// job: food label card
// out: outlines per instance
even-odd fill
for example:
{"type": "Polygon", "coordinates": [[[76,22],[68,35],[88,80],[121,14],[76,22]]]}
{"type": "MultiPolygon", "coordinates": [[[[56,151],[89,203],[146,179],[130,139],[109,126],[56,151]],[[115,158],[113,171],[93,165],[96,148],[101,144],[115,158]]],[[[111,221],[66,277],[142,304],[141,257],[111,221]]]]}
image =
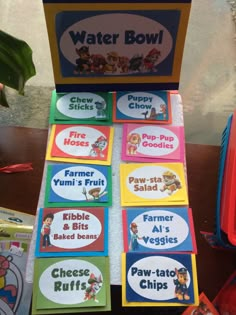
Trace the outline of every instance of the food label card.
{"type": "Polygon", "coordinates": [[[65,94],[63,93],[58,93],[54,90],[52,94],[51,104],[50,119],[50,123],[55,124],[64,124],[68,123],[73,124],[87,124],[100,125],[111,124],[112,116],[111,118],[112,102],[112,94],[107,92],[107,93],[98,92],[96,93],[87,92],[69,93],[65,94]]]}
{"type": "Polygon", "coordinates": [[[152,254],[122,253],[122,306],[169,306],[192,305],[198,305],[198,289],[196,273],[196,266],[195,255],[185,254],[152,254]]]}
{"type": "Polygon", "coordinates": [[[45,208],[39,210],[38,229],[36,243],[36,257],[75,256],[105,256],[108,252],[108,209],[100,208],[64,208],[45,208]]]}
{"type": "Polygon", "coordinates": [[[33,314],[52,313],[60,313],[67,314],[71,312],[91,312],[95,309],[102,311],[110,309],[109,270],[108,259],[105,257],[79,257],[71,257],[67,258],[37,258],[35,261],[35,267],[32,312],[33,314]]]}
{"type": "Polygon", "coordinates": [[[148,92],[113,92],[113,122],[139,122],[147,124],[155,123],[162,124],[170,124],[172,120],[171,113],[170,92],[164,91],[152,91],[148,92]]]}
{"type": "Polygon", "coordinates": [[[181,314],[184,315],[220,315],[219,313],[214,306],[203,292],[202,292],[199,297],[199,305],[197,306],[190,306],[181,314]]]}
{"type": "Polygon", "coordinates": [[[124,124],[123,131],[122,158],[122,160],[126,161],[147,162],[184,162],[184,155],[185,157],[184,148],[184,126],[162,126],[154,125],[132,124],[124,124]]]}
{"type": "Polygon", "coordinates": [[[179,205],[188,205],[188,196],[186,186],[184,168],[183,163],[143,163],[141,164],[121,164],[120,169],[121,206],[141,206],[145,205],[152,206],[179,205]]]}
{"type": "Polygon", "coordinates": [[[196,254],[196,243],[191,209],[185,208],[145,208],[141,209],[131,208],[122,211],[123,219],[124,252],[129,252],[191,252],[196,254]]]}
{"type": "Polygon", "coordinates": [[[59,207],[96,206],[107,206],[111,205],[112,200],[111,167],[98,165],[58,164],[53,165],[48,165],[46,184],[45,207],[59,207]]]}
{"type": "Polygon", "coordinates": [[[49,144],[46,156],[47,161],[48,160],[65,162],[84,163],[110,165],[111,163],[112,148],[114,131],[113,127],[105,126],[79,125],[53,125],[51,131],[49,144]]]}

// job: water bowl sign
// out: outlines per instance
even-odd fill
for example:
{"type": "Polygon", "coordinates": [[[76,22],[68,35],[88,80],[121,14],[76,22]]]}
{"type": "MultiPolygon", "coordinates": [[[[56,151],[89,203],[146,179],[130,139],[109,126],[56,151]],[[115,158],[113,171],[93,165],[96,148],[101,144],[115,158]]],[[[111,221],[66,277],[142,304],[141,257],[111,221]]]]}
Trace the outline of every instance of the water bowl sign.
{"type": "MultiPolygon", "coordinates": [[[[116,13],[117,12],[91,11],[82,11],[76,12],[62,12],[57,15],[56,21],[58,36],[58,43],[63,57],[73,65],[74,69],[70,75],[90,75],[94,74],[105,75],[124,75],[148,73],[157,73],[159,64],[169,57],[168,67],[162,69],[158,75],[170,75],[173,61],[173,53],[171,53],[174,48],[179,24],[180,12],[177,10],[156,11],[155,14],[151,11],[142,11],[142,15],[131,11],[116,13]],[[163,24],[167,21],[172,21],[171,26],[163,24]],[[68,23],[60,24],[62,19],[68,20],[68,23]],[[63,25],[67,25],[71,25],[65,29],[63,25]]],[[[61,67],[65,77],[70,74],[66,72],[66,67],[61,67]]]]}

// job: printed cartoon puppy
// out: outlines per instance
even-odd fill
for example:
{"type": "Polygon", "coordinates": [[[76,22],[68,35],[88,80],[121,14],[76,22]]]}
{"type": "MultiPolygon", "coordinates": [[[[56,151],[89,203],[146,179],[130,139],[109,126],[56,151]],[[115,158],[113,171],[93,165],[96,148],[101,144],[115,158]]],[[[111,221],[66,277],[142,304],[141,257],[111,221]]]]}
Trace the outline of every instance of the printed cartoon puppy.
{"type": "Polygon", "coordinates": [[[101,275],[98,277],[97,277],[92,273],[89,278],[88,281],[89,286],[86,288],[84,300],[93,300],[98,303],[99,302],[96,297],[97,292],[98,292],[102,285],[102,280],[101,275]]]}
{"type": "Polygon", "coordinates": [[[135,133],[132,133],[128,135],[127,140],[127,151],[129,155],[135,155],[137,151],[138,147],[141,142],[141,138],[139,134],[135,133]]]}
{"type": "Polygon", "coordinates": [[[178,300],[189,300],[190,298],[190,296],[188,294],[187,282],[188,280],[187,273],[187,269],[185,268],[181,268],[179,269],[175,268],[175,272],[178,278],[173,280],[175,285],[175,295],[178,300]]]}
{"type": "Polygon", "coordinates": [[[164,185],[162,189],[160,189],[161,192],[165,192],[163,191],[167,190],[169,195],[172,195],[173,192],[177,190],[182,188],[181,185],[180,181],[176,178],[176,174],[175,176],[172,172],[169,171],[165,171],[167,172],[163,173],[163,179],[164,185]]]}

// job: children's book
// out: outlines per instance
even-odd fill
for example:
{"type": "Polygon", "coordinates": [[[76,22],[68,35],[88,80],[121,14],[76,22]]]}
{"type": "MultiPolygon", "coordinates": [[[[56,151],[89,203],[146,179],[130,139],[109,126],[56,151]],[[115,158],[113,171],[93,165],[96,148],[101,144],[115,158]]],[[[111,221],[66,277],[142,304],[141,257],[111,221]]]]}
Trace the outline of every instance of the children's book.
{"type": "Polygon", "coordinates": [[[120,177],[121,199],[121,206],[155,206],[188,205],[188,195],[186,185],[184,167],[182,163],[139,163],[135,164],[120,164],[120,177]]]}
{"type": "Polygon", "coordinates": [[[57,258],[37,258],[35,261],[34,286],[33,291],[32,314],[60,314],[92,312],[107,311],[111,309],[110,292],[109,265],[108,257],[59,257],[57,258]]]}
{"type": "Polygon", "coordinates": [[[122,253],[122,306],[170,306],[198,305],[198,290],[195,255],[191,254],[176,254],[162,253],[158,254],[150,253],[122,253]]]}
{"type": "Polygon", "coordinates": [[[194,229],[192,214],[192,210],[190,208],[178,207],[172,207],[168,208],[160,207],[158,208],[129,208],[122,211],[123,221],[123,227],[124,249],[125,252],[180,252],[197,253],[196,243],[194,229]]]}
{"type": "Polygon", "coordinates": [[[89,92],[67,93],[58,93],[54,90],[52,94],[50,109],[50,124],[81,124],[104,125],[111,125],[112,119],[112,93],[106,92],[101,92],[93,93],[89,92]]]}
{"type": "Polygon", "coordinates": [[[30,309],[32,293],[32,284],[27,283],[25,280],[26,266],[29,249],[35,218],[35,216],[24,213],[14,210],[0,207],[0,283],[0,314],[7,315],[17,315],[28,314],[30,309]]]}
{"type": "Polygon", "coordinates": [[[181,314],[184,315],[220,315],[219,313],[214,306],[207,297],[204,292],[202,292],[199,297],[199,305],[197,306],[190,306],[181,314]]]}
{"type": "Polygon", "coordinates": [[[80,206],[89,207],[102,207],[111,205],[112,201],[111,166],[76,164],[66,164],[60,164],[48,165],[46,179],[45,207],[76,207],[80,206]]]}
{"type": "Polygon", "coordinates": [[[97,208],[43,208],[39,210],[37,235],[36,242],[36,257],[75,256],[106,256],[108,253],[108,208],[97,208]]]}
{"type": "Polygon", "coordinates": [[[126,161],[143,162],[184,162],[185,158],[184,126],[161,126],[155,125],[133,124],[124,124],[123,130],[122,149],[122,160],[126,161]]]}
{"type": "Polygon", "coordinates": [[[114,133],[113,127],[107,126],[78,125],[59,125],[57,124],[52,126],[48,147],[46,155],[46,160],[73,163],[109,165],[111,164],[112,148],[114,133]]]}
{"type": "Polygon", "coordinates": [[[122,123],[127,122],[149,124],[170,124],[172,121],[171,109],[170,92],[168,91],[145,91],[139,92],[113,92],[113,121],[122,123]]]}

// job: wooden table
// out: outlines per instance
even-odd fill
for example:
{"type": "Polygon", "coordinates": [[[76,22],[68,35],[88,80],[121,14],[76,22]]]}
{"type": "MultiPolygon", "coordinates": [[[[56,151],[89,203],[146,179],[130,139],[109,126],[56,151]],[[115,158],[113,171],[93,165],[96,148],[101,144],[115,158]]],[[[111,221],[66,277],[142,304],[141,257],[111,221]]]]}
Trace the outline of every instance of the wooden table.
{"type": "MultiPolygon", "coordinates": [[[[211,301],[214,298],[224,283],[235,269],[236,265],[236,252],[224,251],[212,249],[206,242],[200,234],[200,231],[214,231],[214,217],[215,213],[218,169],[220,148],[216,146],[190,144],[186,144],[186,157],[190,206],[193,210],[194,222],[198,249],[197,262],[197,270],[198,276],[199,292],[203,291],[211,301]]],[[[0,127],[0,167],[13,164],[31,162],[34,170],[22,173],[6,174],[0,172],[0,206],[10,208],[29,213],[35,214],[37,206],[41,184],[45,155],[48,130],[33,129],[20,127],[0,127]]],[[[112,302],[112,312],[106,312],[110,314],[114,312],[136,314],[180,314],[183,309],[151,308],[121,308],[121,286],[111,286],[112,302]]]]}

